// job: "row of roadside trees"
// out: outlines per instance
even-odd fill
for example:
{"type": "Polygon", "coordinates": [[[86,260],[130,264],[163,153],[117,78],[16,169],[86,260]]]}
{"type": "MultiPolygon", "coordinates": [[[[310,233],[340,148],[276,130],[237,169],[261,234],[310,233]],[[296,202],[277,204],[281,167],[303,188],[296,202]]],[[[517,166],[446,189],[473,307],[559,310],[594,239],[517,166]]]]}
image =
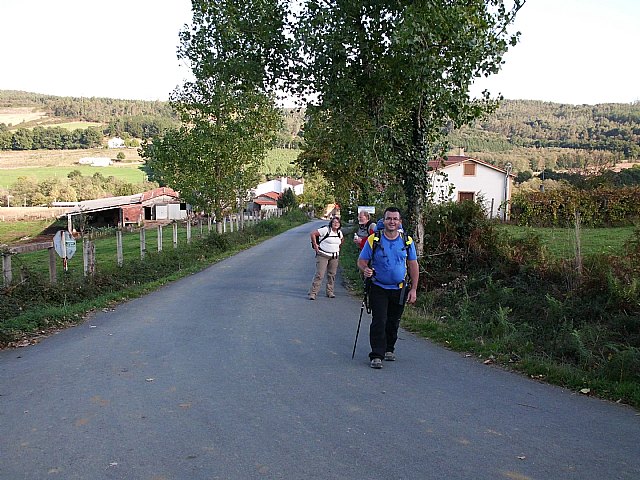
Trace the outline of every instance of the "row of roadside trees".
{"type": "Polygon", "coordinates": [[[370,178],[382,178],[381,186],[396,184],[408,208],[407,222],[416,229],[420,240],[422,207],[428,196],[428,162],[446,152],[446,134],[452,129],[477,119],[498,106],[486,91],[480,98],[470,97],[469,88],[475,78],[498,72],[507,49],[517,43],[518,35],[507,31],[525,0],[383,2],[307,0],[296,4],[278,0],[242,2],[193,0],[193,22],[180,33],[179,57],[190,65],[194,78],[174,91],[170,101],[179,114],[183,125],[142,146],[152,179],[177,189],[193,207],[216,215],[242,201],[242,193],[255,182],[259,166],[281,123],[274,104],[280,94],[301,99],[306,109],[303,152],[298,161],[305,175],[319,172],[327,179],[340,204],[371,203],[381,192],[371,185],[370,178]]]}

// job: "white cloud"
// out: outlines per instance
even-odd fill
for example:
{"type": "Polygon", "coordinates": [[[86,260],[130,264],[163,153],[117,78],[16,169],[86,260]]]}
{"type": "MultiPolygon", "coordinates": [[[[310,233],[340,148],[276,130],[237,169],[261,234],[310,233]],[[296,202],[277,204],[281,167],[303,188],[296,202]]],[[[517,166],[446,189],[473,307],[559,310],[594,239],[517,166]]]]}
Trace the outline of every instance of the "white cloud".
{"type": "Polygon", "coordinates": [[[0,31],[0,44],[4,45],[1,55],[3,68],[0,77],[0,89],[10,89],[65,96],[96,96],[117,98],[166,100],[171,92],[189,72],[184,68],[180,68],[176,53],[179,41],[178,34],[183,25],[191,21],[190,0],[172,0],[168,3],[151,0],[113,0],[109,2],[89,2],[81,0],[1,0],[0,5],[0,17],[3,25],[0,31]]]}
{"type": "MultiPolygon", "coordinates": [[[[0,89],[14,89],[55,95],[167,100],[170,92],[190,74],[177,60],[178,33],[184,24],[191,22],[190,0],[113,0],[109,2],[88,2],[84,0],[0,0],[0,35],[2,70],[0,77],[0,89]]],[[[521,42],[507,53],[502,71],[489,79],[481,79],[471,91],[476,94],[486,87],[496,96],[499,92],[509,99],[529,99],[578,104],[584,103],[629,102],[640,100],[640,63],[635,52],[640,44],[640,0],[528,0],[518,15],[514,29],[522,31],[521,42]]]]}
{"type": "Polygon", "coordinates": [[[612,102],[627,103],[640,99],[640,66],[635,51],[640,43],[640,3],[635,0],[529,0],[518,14],[513,30],[521,31],[521,42],[507,53],[502,71],[493,77],[479,81],[473,90],[475,94],[487,87],[492,94],[502,93],[507,99],[531,99],[576,104],[591,104],[612,102]]]}

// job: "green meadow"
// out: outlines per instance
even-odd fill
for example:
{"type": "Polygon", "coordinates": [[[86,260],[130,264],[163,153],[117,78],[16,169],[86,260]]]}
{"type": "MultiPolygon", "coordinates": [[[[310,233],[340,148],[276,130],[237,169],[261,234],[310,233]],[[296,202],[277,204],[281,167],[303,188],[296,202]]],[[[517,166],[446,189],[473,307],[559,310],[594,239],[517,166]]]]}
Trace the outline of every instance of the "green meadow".
{"type": "MultiPolygon", "coordinates": [[[[39,182],[51,178],[66,178],[71,171],[78,170],[85,176],[91,176],[98,172],[106,178],[111,176],[123,181],[136,184],[146,180],[146,176],[139,162],[129,164],[122,162],[116,166],[100,167],[75,164],[66,160],[68,164],[54,164],[60,161],[58,157],[64,152],[54,151],[37,151],[38,157],[31,157],[28,162],[36,162],[41,165],[36,166],[5,168],[0,168],[0,188],[8,188],[16,182],[18,178],[23,177],[32,178],[39,182]],[[52,154],[47,156],[47,152],[52,154]]],[[[296,169],[291,165],[300,152],[299,150],[281,149],[273,149],[268,152],[261,171],[265,174],[280,174],[284,175],[296,169]]],[[[87,150],[84,156],[101,156],[116,155],[111,151],[97,150],[87,150]]],[[[134,156],[133,152],[126,150],[127,159],[134,156]]],[[[11,158],[10,165],[14,165],[20,160],[11,158]]],[[[0,167],[10,162],[0,160],[0,167]]],[[[136,152],[134,160],[139,158],[136,152]]]]}
{"type": "Polygon", "coordinates": [[[512,225],[498,225],[498,231],[514,239],[521,239],[528,235],[537,235],[551,257],[559,259],[575,258],[578,248],[582,256],[597,255],[621,255],[624,250],[624,245],[632,238],[635,226],[603,228],[580,228],[579,244],[576,240],[576,231],[574,227],[560,228],[543,228],[523,227],[512,225]]]}
{"type": "Polygon", "coordinates": [[[93,176],[96,172],[107,178],[111,176],[129,183],[140,183],[146,180],[146,175],[142,170],[140,164],[124,165],[119,166],[95,167],[84,165],[62,166],[33,167],[6,169],[0,169],[0,187],[7,188],[13,184],[21,177],[25,177],[34,179],[39,182],[51,178],[66,178],[70,172],[77,170],[81,172],[83,176],[93,176]]]}

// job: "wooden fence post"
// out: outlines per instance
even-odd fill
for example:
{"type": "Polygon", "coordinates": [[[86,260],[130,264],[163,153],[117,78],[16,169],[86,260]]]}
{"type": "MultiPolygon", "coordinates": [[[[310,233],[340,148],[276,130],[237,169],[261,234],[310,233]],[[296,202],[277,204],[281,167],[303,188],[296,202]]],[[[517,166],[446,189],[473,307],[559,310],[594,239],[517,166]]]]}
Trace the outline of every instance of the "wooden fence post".
{"type": "Polygon", "coordinates": [[[157,252],[161,252],[163,248],[163,229],[162,225],[157,225],[157,252]]]}
{"type": "Polygon", "coordinates": [[[83,259],[84,275],[85,277],[90,275],[93,276],[95,275],[95,244],[92,240],[83,239],[83,259]]]}
{"type": "Polygon", "coordinates": [[[89,251],[89,274],[94,277],[96,270],[96,266],[95,245],[95,241],[91,240],[88,247],[89,251]]]}
{"type": "Polygon", "coordinates": [[[208,234],[210,234],[212,230],[212,218],[210,215],[207,217],[208,223],[208,234]]]}
{"type": "Polygon", "coordinates": [[[146,247],[146,238],[145,229],[143,226],[140,230],[140,251],[141,259],[145,259],[146,247]]]}
{"type": "Polygon", "coordinates": [[[49,260],[49,276],[51,285],[57,283],[57,255],[53,246],[48,248],[49,260]]]}
{"type": "Polygon", "coordinates": [[[200,237],[203,237],[203,223],[201,218],[199,218],[198,221],[199,225],[200,237]]]}
{"type": "Polygon", "coordinates": [[[123,243],[122,230],[117,230],[116,233],[117,261],[117,265],[120,267],[124,266],[123,265],[123,243]]]}
{"type": "Polygon", "coordinates": [[[3,271],[4,285],[7,286],[11,284],[12,280],[11,254],[5,254],[3,253],[2,256],[3,271]]]}
{"type": "Polygon", "coordinates": [[[178,226],[177,222],[175,222],[172,224],[173,230],[173,248],[176,249],[177,249],[178,245],[178,226]]]}

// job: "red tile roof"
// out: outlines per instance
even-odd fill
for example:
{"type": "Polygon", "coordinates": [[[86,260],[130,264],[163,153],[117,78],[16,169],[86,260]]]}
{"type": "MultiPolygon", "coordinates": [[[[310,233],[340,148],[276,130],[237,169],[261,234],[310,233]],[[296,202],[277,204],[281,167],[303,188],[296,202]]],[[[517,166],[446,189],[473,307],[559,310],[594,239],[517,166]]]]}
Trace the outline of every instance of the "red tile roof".
{"type": "Polygon", "coordinates": [[[267,197],[271,199],[276,200],[280,197],[280,193],[274,192],[265,192],[267,193],[262,193],[262,194],[258,196],[258,198],[263,197],[267,197]]]}
{"type": "Polygon", "coordinates": [[[253,201],[253,202],[259,205],[277,205],[277,202],[274,200],[270,200],[258,198],[253,201]]]}

